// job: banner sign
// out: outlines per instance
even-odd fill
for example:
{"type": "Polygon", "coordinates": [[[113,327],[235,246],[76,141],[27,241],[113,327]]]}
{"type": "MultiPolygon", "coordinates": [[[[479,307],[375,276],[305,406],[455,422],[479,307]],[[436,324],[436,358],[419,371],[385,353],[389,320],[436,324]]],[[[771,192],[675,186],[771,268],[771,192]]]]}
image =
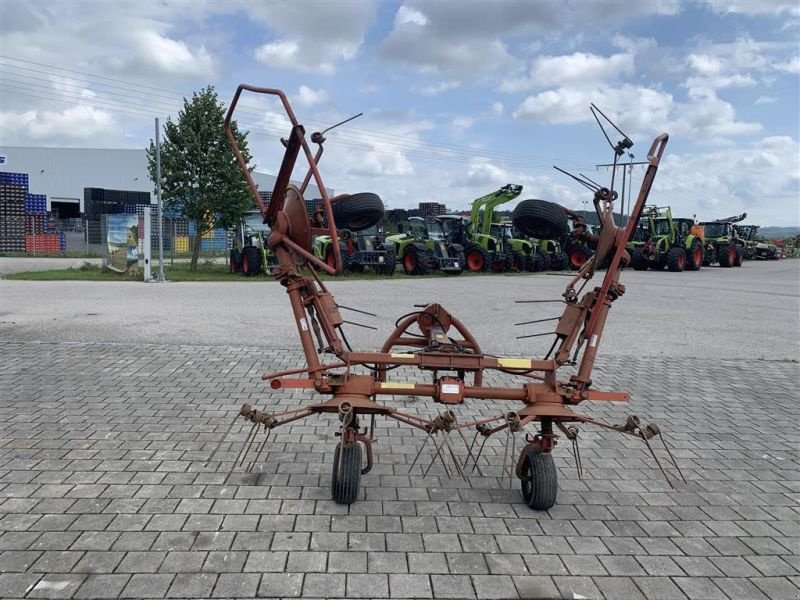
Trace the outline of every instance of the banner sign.
{"type": "Polygon", "coordinates": [[[107,218],[107,224],[108,268],[120,273],[125,273],[132,266],[137,266],[139,257],[138,242],[138,216],[134,214],[109,214],[107,218]]]}

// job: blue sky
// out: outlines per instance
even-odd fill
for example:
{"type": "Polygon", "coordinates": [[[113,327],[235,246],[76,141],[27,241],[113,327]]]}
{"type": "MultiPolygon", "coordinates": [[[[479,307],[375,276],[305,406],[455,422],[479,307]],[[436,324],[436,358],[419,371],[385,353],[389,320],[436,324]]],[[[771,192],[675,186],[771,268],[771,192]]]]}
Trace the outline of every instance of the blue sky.
{"type": "MultiPolygon", "coordinates": [[[[591,101],[613,117],[634,141],[634,160],[642,160],[653,137],[664,130],[672,136],[652,197],[682,216],[712,219],[746,211],[750,221],[764,225],[800,225],[800,93],[800,10],[796,1],[706,0],[581,0],[409,0],[405,1],[331,0],[196,2],[49,2],[0,0],[0,145],[143,147],[152,135],[152,118],[176,116],[182,96],[211,83],[226,104],[240,81],[286,90],[300,119],[310,132],[362,111],[365,116],[331,133],[321,168],[326,184],[339,192],[376,191],[389,207],[414,207],[418,202],[436,200],[456,209],[466,208],[472,199],[512,182],[525,186],[521,198],[539,197],[579,209],[591,196],[551,168],[555,164],[607,184],[609,174],[594,167],[612,156],[588,109],[591,101]]],[[[249,133],[258,171],[275,172],[282,153],[277,139],[287,128],[274,102],[249,96],[238,121],[249,133]]],[[[636,169],[634,184],[644,171],[636,169]]]]}

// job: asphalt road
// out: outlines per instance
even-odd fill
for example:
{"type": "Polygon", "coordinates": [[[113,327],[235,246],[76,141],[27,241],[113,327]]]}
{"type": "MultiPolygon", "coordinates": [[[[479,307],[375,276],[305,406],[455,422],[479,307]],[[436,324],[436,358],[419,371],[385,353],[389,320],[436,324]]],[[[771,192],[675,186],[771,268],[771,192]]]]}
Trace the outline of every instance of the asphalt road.
{"type": "MultiPolygon", "coordinates": [[[[161,284],[90,282],[33,282],[0,280],[0,338],[7,341],[40,341],[232,346],[296,349],[299,345],[284,288],[273,282],[165,283],[161,284]]],[[[695,273],[644,272],[624,271],[622,278],[628,292],[612,307],[599,355],[684,358],[800,359],[800,261],[786,260],[777,262],[749,262],[739,269],[705,268],[695,273]]],[[[519,335],[551,330],[553,322],[515,328],[513,323],[556,316],[561,306],[554,304],[515,304],[516,299],[557,299],[568,279],[564,274],[536,274],[520,276],[505,276],[335,281],[328,284],[339,304],[377,313],[377,319],[343,310],[344,318],[377,327],[378,331],[348,325],[346,332],[353,347],[364,350],[379,348],[398,317],[415,309],[414,305],[438,301],[468,326],[487,353],[539,356],[545,353],[552,337],[515,339],[519,335]]]]}

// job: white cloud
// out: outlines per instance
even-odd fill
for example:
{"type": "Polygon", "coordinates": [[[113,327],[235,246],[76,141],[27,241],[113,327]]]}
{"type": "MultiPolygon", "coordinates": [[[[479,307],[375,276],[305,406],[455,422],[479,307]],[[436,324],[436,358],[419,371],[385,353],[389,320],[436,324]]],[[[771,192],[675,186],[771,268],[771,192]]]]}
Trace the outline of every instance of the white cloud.
{"type": "Polygon", "coordinates": [[[672,205],[675,213],[689,216],[696,213],[700,220],[711,220],[735,213],[748,212],[748,221],[765,225],[797,225],[800,221],[796,200],[800,195],[800,167],[798,160],[800,149],[797,140],[787,136],[773,136],[753,141],[749,146],[702,154],[687,154],[679,155],[667,153],[655,181],[653,192],[654,198],[672,205]]]}
{"type": "Polygon", "coordinates": [[[715,12],[724,14],[729,13],[735,13],[753,16],[776,16],[784,14],[796,15],[800,15],[800,7],[795,0],[771,0],[767,1],[753,0],[704,0],[707,5],[715,12]]]}
{"type": "Polygon", "coordinates": [[[569,55],[539,57],[533,61],[531,76],[534,81],[545,82],[550,86],[554,86],[582,84],[590,85],[597,82],[609,82],[618,79],[623,76],[631,76],[634,71],[634,65],[633,54],[616,54],[606,57],[580,52],[569,55]]]}
{"type": "Polygon", "coordinates": [[[304,108],[309,108],[313,106],[327,101],[328,97],[326,90],[314,90],[305,85],[301,85],[294,99],[295,103],[304,108]]]}
{"type": "Polygon", "coordinates": [[[461,84],[455,81],[442,81],[435,84],[426,85],[418,89],[420,94],[426,96],[434,96],[450,90],[459,88],[461,84]]]}
{"type": "Polygon", "coordinates": [[[759,105],[768,104],[773,104],[777,102],[779,98],[772,96],[760,96],[756,99],[755,104],[759,105]]]}
{"type": "Polygon", "coordinates": [[[394,27],[400,27],[404,25],[411,24],[419,26],[427,26],[428,20],[423,13],[410,7],[402,4],[398,9],[395,15],[394,22],[394,27]]]}
{"type": "Polygon", "coordinates": [[[490,111],[490,115],[495,117],[500,116],[504,113],[504,106],[502,102],[497,101],[492,104],[490,111]]]}
{"type": "Polygon", "coordinates": [[[29,140],[39,144],[50,145],[60,145],[65,143],[96,142],[97,138],[115,135],[118,125],[109,112],[96,109],[90,106],[74,106],[61,111],[47,110],[32,110],[21,112],[0,112],[0,129],[4,131],[3,140],[9,144],[19,141],[29,140]]]}
{"type": "MultiPolygon", "coordinates": [[[[212,58],[203,45],[193,51],[183,41],[172,39],[151,30],[140,30],[132,34],[135,46],[135,52],[131,62],[140,62],[142,68],[148,68],[167,75],[173,75],[203,77],[208,77],[212,75],[214,70],[212,58]]],[[[121,70],[127,67],[123,66],[121,70]]]]}

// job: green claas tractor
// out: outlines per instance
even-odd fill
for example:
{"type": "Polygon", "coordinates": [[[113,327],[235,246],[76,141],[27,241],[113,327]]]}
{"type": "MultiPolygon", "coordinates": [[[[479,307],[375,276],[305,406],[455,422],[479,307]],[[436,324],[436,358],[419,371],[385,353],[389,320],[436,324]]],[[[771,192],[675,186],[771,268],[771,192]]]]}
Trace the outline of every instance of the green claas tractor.
{"type": "MultiPolygon", "coordinates": [[[[344,272],[362,272],[368,269],[380,274],[394,275],[396,264],[393,244],[384,238],[383,231],[378,225],[383,217],[384,209],[383,203],[377,195],[370,193],[360,193],[337,198],[333,204],[333,213],[336,226],[340,233],[339,246],[342,259],[344,272]]],[[[316,256],[330,265],[335,266],[334,251],[330,236],[323,235],[314,238],[313,251],[316,256]]]]}
{"type": "Polygon", "coordinates": [[[778,246],[770,241],[758,236],[759,225],[740,225],[736,224],[734,228],[740,241],[742,242],[746,259],[751,260],[774,260],[776,257],[778,246]]]}
{"type": "Polygon", "coordinates": [[[506,250],[503,246],[503,240],[492,233],[492,225],[495,208],[516,198],[520,195],[523,189],[521,185],[507,184],[496,191],[473,201],[471,209],[470,222],[467,229],[467,236],[471,243],[483,250],[483,256],[488,255],[491,263],[488,267],[483,265],[479,268],[473,268],[471,258],[481,254],[471,245],[465,247],[465,253],[471,270],[492,270],[500,272],[508,270],[513,263],[513,257],[510,250],[506,250]]]}
{"type": "Polygon", "coordinates": [[[241,273],[246,276],[255,276],[263,273],[267,273],[269,269],[277,264],[274,254],[270,251],[267,245],[267,239],[270,233],[270,228],[265,224],[259,211],[249,211],[244,214],[234,230],[234,247],[230,250],[229,263],[230,273],[241,273]]]}
{"type": "Polygon", "coordinates": [[[408,231],[389,236],[387,240],[395,245],[395,254],[402,265],[405,272],[412,275],[423,275],[432,270],[439,270],[446,274],[457,275],[462,273],[465,267],[464,246],[448,239],[441,221],[436,218],[410,217],[408,231]]]}
{"type": "Polygon", "coordinates": [[[509,270],[535,272],[546,270],[550,260],[540,249],[536,242],[528,239],[508,221],[492,225],[492,234],[502,240],[503,247],[510,261],[509,270]]]}
{"type": "Polygon", "coordinates": [[[441,215],[436,218],[442,226],[445,235],[450,242],[461,245],[464,249],[465,263],[465,269],[474,272],[478,272],[489,271],[492,266],[492,259],[489,253],[481,246],[473,240],[469,232],[469,219],[459,215],[441,215]]]}
{"type": "Polygon", "coordinates": [[[634,245],[631,256],[633,269],[644,270],[648,269],[661,270],[665,267],[674,272],[689,270],[694,271],[699,270],[703,262],[703,239],[700,228],[696,226],[693,219],[683,218],[673,218],[670,207],[648,207],[644,215],[649,231],[649,236],[647,240],[634,245]]]}
{"type": "Polygon", "coordinates": [[[746,212],[740,215],[736,215],[719,220],[701,223],[704,230],[704,244],[703,265],[710,265],[717,262],[721,268],[735,267],[740,267],[745,258],[744,244],[739,238],[734,224],[740,222],[746,218],[746,212]]]}

